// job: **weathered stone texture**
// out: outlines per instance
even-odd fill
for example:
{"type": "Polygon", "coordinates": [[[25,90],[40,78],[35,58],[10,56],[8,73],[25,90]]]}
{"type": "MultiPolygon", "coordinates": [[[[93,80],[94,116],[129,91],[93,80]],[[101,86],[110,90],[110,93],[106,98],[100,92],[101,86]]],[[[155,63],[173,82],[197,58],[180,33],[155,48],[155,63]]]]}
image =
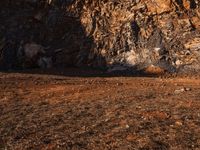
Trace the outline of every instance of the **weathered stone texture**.
{"type": "MultiPolygon", "coordinates": [[[[84,65],[99,67],[105,66],[110,67],[116,66],[127,67],[132,67],[135,69],[143,69],[153,65],[158,66],[170,72],[179,71],[192,71],[200,69],[199,61],[200,49],[200,2],[197,0],[123,0],[54,0],[43,3],[39,0],[29,1],[22,0],[17,2],[11,1],[11,5],[6,1],[2,1],[0,18],[4,20],[1,24],[2,38],[1,43],[9,43],[10,41],[15,48],[23,47],[28,43],[33,42],[43,46],[46,52],[37,58],[41,61],[41,57],[52,58],[53,65],[68,65],[74,64],[79,66],[84,65]],[[17,10],[8,10],[9,5],[17,10]]],[[[5,46],[2,46],[2,54],[10,50],[5,50],[5,46]]]]}

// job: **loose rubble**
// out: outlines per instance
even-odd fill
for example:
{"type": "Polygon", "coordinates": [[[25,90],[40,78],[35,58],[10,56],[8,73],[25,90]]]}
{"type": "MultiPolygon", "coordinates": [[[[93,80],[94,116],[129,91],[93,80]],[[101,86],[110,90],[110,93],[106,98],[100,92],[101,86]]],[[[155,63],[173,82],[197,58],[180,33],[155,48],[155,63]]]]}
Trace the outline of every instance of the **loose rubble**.
{"type": "Polygon", "coordinates": [[[72,149],[99,150],[107,150],[114,149],[125,150],[129,149],[144,150],[200,150],[200,97],[200,78],[198,77],[165,79],[142,77],[99,77],[102,75],[96,73],[91,69],[93,76],[91,74],[81,77],[84,73],[90,72],[83,69],[80,73],[80,69],[74,70],[67,68],[66,71],[67,76],[59,75],[40,75],[32,70],[28,74],[20,73],[0,73],[0,149],[5,150],[28,150],[32,149],[61,150],[72,149]],[[174,94],[174,90],[183,88],[190,88],[193,90],[186,92],[179,94],[174,94]],[[72,72],[79,75],[77,77],[69,76],[72,72]]]}
{"type": "Polygon", "coordinates": [[[178,89],[173,92],[176,94],[180,94],[184,92],[191,91],[191,88],[180,88],[182,89],[178,89]]]}

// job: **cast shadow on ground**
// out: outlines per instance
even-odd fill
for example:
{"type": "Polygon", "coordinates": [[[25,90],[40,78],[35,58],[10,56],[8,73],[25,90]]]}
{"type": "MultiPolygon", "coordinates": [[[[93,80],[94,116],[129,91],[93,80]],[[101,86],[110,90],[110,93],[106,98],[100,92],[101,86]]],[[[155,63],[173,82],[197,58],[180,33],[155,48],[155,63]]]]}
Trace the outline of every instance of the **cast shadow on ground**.
{"type": "Polygon", "coordinates": [[[140,78],[147,77],[153,78],[158,77],[167,76],[171,75],[167,73],[161,74],[154,74],[146,73],[143,71],[136,71],[132,70],[119,71],[109,72],[106,70],[99,69],[95,68],[85,67],[80,68],[76,67],[69,67],[65,68],[60,68],[42,69],[37,69],[19,70],[1,71],[3,73],[9,73],[7,74],[14,73],[38,75],[42,75],[47,76],[45,75],[52,76],[71,77],[81,77],[86,78],[101,77],[105,77],[109,78],[114,77],[142,77],[140,78]]]}

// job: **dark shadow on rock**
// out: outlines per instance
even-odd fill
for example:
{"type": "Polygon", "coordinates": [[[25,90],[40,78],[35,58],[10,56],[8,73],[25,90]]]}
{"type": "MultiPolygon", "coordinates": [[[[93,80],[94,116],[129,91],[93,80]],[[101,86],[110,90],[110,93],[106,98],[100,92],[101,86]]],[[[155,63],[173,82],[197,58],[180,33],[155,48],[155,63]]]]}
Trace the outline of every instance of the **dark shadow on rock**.
{"type": "MultiPolygon", "coordinates": [[[[153,76],[145,74],[141,71],[135,71],[135,69],[129,69],[121,71],[117,71],[107,72],[105,59],[99,54],[95,54],[93,51],[95,44],[92,37],[87,36],[79,18],[80,14],[66,11],[66,7],[72,5],[74,1],[64,0],[54,0],[49,3],[46,1],[32,1],[22,0],[16,1],[12,0],[8,1],[2,0],[0,7],[0,28],[1,32],[0,37],[0,70],[4,70],[8,73],[17,73],[40,74],[56,75],[74,77],[115,77],[124,76],[128,77],[137,76],[153,76]],[[46,52],[39,53],[32,58],[26,58],[25,49],[26,44],[32,45],[32,47],[42,47],[46,52]],[[50,58],[52,61],[52,69],[45,69],[47,66],[44,58],[50,58]],[[39,67],[38,60],[44,61],[42,65],[43,69],[38,69],[39,67]]],[[[138,35],[139,29],[137,24],[133,23],[133,28],[136,28],[138,35]]],[[[79,8],[83,6],[80,0],[79,8]]]]}
{"type": "MultiPolygon", "coordinates": [[[[47,66],[45,63],[46,58],[51,59],[51,66],[61,68],[61,67],[84,66],[88,66],[91,62],[95,62],[95,60],[89,60],[89,56],[92,52],[92,48],[94,45],[93,38],[87,36],[81,23],[79,17],[71,12],[67,12],[66,9],[67,6],[72,4],[74,1],[64,0],[54,0],[49,3],[46,1],[32,1],[22,0],[16,1],[12,0],[8,1],[2,0],[0,3],[0,45],[0,70],[15,70],[28,69],[42,67],[46,68],[47,66]],[[27,58],[25,51],[24,45],[33,43],[39,45],[43,48],[45,52],[35,54],[34,58],[27,58]],[[41,60],[42,65],[40,65],[38,60],[41,60]]],[[[93,59],[97,59],[101,60],[102,64],[106,64],[104,59],[101,55],[91,54],[94,55],[93,59]]]]}
{"type": "MultiPolygon", "coordinates": [[[[121,71],[116,70],[111,72],[106,72],[106,60],[100,53],[93,50],[96,46],[93,37],[87,35],[83,26],[80,20],[80,13],[83,6],[83,1],[77,1],[81,4],[77,4],[77,12],[71,11],[68,7],[72,5],[76,1],[70,0],[52,0],[51,2],[36,0],[21,0],[17,1],[11,0],[7,1],[3,0],[0,3],[0,70],[8,70],[11,72],[58,75],[81,77],[103,77],[124,76],[128,77],[137,76],[156,76],[158,75],[146,74],[142,71],[137,71],[137,69],[131,68],[124,69],[121,71]],[[27,51],[30,53],[31,57],[27,57],[27,51]],[[44,68],[52,67],[52,69],[44,69],[44,68]],[[37,69],[40,67],[43,69],[37,69]]],[[[140,28],[137,22],[131,22],[131,27],[134,32],[135,40],[135,44],[138,41],[140,28]]],[[[122,45],[122,49],[124,49],[124,45],[122,45]]]]}

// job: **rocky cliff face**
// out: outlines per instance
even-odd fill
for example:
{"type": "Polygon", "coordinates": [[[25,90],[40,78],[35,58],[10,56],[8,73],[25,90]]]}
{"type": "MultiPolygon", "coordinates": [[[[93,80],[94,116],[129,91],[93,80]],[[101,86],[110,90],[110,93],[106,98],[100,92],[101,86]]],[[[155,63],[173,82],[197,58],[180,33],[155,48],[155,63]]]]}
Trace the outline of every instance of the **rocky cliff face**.
{"type": "Polygon", "coordinates": [[[115,68],[122,69],[131,67],[137,70],[143,69],[149,66],[158,66],[169,72],[182,71],[198,71],[200,68],[200,0],[104,0],[50,0],[46,1],[32,0],[25,0],[13,1],[9,1],[0,1],[1,12],[0,16],[1,24],[0,28],[1,34],[1,54],[1,65],[9,67],[14,67],[18,66],[25,67],[35,66],[46,67],[65,65],[79,65],[77,66],[87,65],[97,67],[107,67],[114,70],[115,68]]]}

